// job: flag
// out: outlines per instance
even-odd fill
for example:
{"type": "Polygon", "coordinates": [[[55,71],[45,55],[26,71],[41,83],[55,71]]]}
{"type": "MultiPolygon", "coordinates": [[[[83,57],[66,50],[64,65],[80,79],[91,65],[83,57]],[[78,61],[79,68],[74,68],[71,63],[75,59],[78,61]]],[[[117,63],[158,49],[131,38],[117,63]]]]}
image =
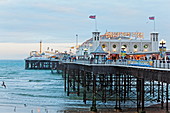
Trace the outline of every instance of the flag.
{"type": "Polygon", "coordinates": [[[153,16],[148,18],[150,19],[148,20],[154,20],[156,18],[153,16]]]}
{"type": "Polygon", "coordinates": [[[71,46],[73,47],[69,47],[72,49],[74,49],[74,46],[71,46]]]}
{"type": "Polygon", "coordinates": [[[96,19],[96,15],[90,15],[89,18],[94,19],[96,19]]]}

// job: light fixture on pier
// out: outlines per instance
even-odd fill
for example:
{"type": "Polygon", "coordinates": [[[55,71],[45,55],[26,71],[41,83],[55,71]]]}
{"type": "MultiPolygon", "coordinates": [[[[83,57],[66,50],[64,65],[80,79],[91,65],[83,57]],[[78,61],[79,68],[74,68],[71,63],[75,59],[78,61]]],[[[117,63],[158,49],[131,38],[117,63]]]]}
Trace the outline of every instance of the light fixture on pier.
{"type": "Polygon", "coordinates": [[[166,41],[162,39],[163,40],[159,41],[160,45],[159,48],[160,54],[161,59],[162,58],[166,57],[166,47],[164,46],[166,43],[166,41]]]}
{"type": "Polygon", "coordinates": [[[121,46],[121,49],[124,51],[121,51],[121,55],[123,59],[124,59],[124,58],[126,55],[126,50],[125,52],[126,48],[123,44],[123,46],[121,46]]]}
{"type": "Polygon", "coordinates": [[[163,39],[159,42],[162,47],[166,44],[166,41],[163,39]]]}

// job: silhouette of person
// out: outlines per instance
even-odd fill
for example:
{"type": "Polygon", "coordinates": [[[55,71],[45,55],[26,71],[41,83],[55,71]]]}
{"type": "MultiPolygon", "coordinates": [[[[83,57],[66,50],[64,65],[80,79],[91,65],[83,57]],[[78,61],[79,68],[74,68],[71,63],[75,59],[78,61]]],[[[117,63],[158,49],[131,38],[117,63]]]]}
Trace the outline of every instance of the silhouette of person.
{"type": "Polygon", "coordinates": [[[2,85],[5,89],[6,87],[5,82],[3,80],[2,85]]]}

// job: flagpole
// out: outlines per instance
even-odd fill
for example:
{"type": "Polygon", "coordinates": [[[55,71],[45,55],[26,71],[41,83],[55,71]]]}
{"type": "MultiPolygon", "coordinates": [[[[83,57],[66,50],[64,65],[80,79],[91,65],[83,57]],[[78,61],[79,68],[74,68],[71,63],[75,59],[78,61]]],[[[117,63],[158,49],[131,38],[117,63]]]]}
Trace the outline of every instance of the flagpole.
{"type": "Polygon", "coordinates": [[[95,17],[95,30],[98,31],[97,28],[97,19],[95,17]]]}
{"type": "Polygon", "coordinates": [[[150,18],[149,16],[149,20],[150,20],[154,21],[153,25],[153,29],[155,33],[155,16],[151,16],[150,18]]]}
{"type": "Polygon", "coordinates": [[[154,33],[155,31],[155,16],[154,18],[154,33]]]}

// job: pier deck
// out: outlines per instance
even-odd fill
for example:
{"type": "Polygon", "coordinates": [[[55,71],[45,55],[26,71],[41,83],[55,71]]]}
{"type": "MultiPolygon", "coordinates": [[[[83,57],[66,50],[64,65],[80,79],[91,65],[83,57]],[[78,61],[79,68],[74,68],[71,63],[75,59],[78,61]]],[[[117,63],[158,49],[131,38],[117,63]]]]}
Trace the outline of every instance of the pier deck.
{"type": "MultiPolygon", "coordinates": [[[[97,102],[100,101],[104,103],[112,103],[112,108],[113,106],[116,111],[121,111],[122,109],[127,108],[136,107],[136,111],[138,112],[140,111],[144,111],[145,107],[149,105],[148,102],[161,104],[161,108],[164,109],[164,103],[168,103],[169,97],[170,70],[170,69],[153,68],[147,67],[128,66],[124,65],[104,64],[91,64],[79,63],[75,63],[69,62],[71,63],[63,63],[63,75],[65,82],[64,89],[67,93],[68,97],[71,94],[75,94],[78,96],[83,96],[83,100],[86,105],[87,100],[88,101],[92,101],[91,111],[97,111],[97,102]]],[[[166,104],[165,109],[166,107],[166,111],[168,111],[168,104],[166,104]]]]}

